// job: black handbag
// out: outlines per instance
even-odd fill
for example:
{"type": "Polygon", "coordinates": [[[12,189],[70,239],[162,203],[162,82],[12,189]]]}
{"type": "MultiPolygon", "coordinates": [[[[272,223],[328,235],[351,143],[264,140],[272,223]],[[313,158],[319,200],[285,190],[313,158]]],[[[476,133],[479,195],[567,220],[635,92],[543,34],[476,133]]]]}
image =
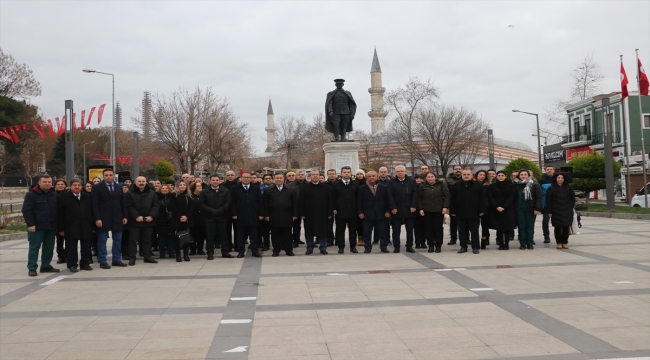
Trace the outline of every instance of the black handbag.
{"type": "Polygon", "coordinates": [[[191,237],[189,229],[186,229],[182,230],[178,230],[176,231],[176,235],[179,239],[179,243],[181,247],[192,243],[193,241],[192,237],[191,237]]]}

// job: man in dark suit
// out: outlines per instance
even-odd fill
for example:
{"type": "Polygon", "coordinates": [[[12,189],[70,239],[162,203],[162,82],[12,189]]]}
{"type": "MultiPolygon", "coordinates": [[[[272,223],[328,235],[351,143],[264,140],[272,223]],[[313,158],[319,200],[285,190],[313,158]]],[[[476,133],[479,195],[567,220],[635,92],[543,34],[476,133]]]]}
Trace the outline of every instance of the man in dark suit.
{"type": "Polygon", "coordinates": [[[388,182],[389,194],[389,199],[392,216],[391,220],[393,245],[395,254],[400,252],[400,237],[402,221],[405,223],[407,240],[406,245],[406,251],[414,254],[413,245],[413,238],[414,222],[417,208],[418,192],[417,184],[414,179],[407,176],[405,167],[400,165],[395,168],[396,177],[388,182]]]}
{"type": "Polygon", "coordinates": [[[357,247],[357,193],[359,186],[358,182],[352,180],[351,168],[348,166],[341,167],[341,179],[333,182],[332,187],[334,202],[334,211],[336,226],[336,244],[339,249],[338,253],[344,253],[345,243],[345,230],[347,225],[349,233],[350,251],[353,253],[358,253],[357,247]]]}
{"type": "Polygon", "coordinates": [[[471,245],[474,254],[479,254],[479,230],[480,218],[485,212],[487,205],[484,189],[482,184],[473,180],[473,175],[470,169],[463,169],[461,175],[461,181],[456,182],[451,188],[450,217],[455,218],[458,225],[458,233],[461,248],[457,253],[462,253],[467,252],[469,237],[471,233],[471,245]]]}
{"type": "Polygon", "coordinates": [[[227,232],[227,220],[230,216],[231,196],[229,190],[220,185],[220,178],[217,174],[210,177],[210,184],[199,194],[199,205],[206,229],[206,240],[207,260],[214,260],[215,240],[221,241],[221,252],[223,258],[231,258],[235,257],[229,254],[230,248],[227,232]]]}
{"type": "Polygon", "coordinates": [[[326,246],[328,231],[328,221],[333,215],[333,200],[330,186],[324,184],[319,181],[319,172],[315,170],[310,173],[310,182],[303,186],[301,190],[299,199],[300,207],[300,214],[304,222],[305,233],[307,250],[306,255],[313,254],[314,237],[319,244],[320,254],[327,255],[326,246]]]}
{"type": "Polygon", "coordinates": [[[370,253],[372,248],[371,240],[373,233],[373,227],[379,241],[381,252],[388,253],[388,238],[389,234],[386,230],[390,215],[390,206],[388,196],[388,187],[384,185],[378,184],[378,177],[376,171],[371,171],[366,174],[367,179],[366,184],[361,186],[358,191],[357,198],[357,211],[359,218],[363,220],[364,253],[370,253]]]}
{"type": "Polygon", "coordinates": [[[91,192],[92,202],[92,214],[97,228],[98,248],[98,260],[102,269],[110,269],[112,266],[107,264],[107,252],[106,245],[108,237],[108,232],[111,231],[113,243],[112,248],[112,265],[123,267],[128,265],[121,263],[121,243],[123,226],[127,223],[128,215],[126,200],[121,188],[118,184],[114,182],[114,171],[106,168],[103,172],[103,181],[94,185],[91,192]]]}
{"type": "MultiPolygon", "coordinates": [[[[301,190],[303,186],[309,182],[306,179],[306,174],[305,170],[298,170],[296,173],[290,172],[287,173],[287,181],[286,186],[297,190],[298,197],[300,197],[301,190]],[[293,174],[293,177],[290,175],[293,174]]],[[[305,243],[300,239],[301,229],[301,222],[302,220],[299,216],[293,223],[292,229],[293,243],[293,248],[297,248],[301,244],[305,243]]]]}
{"type": "Polygon", "coordinates": [[[92,255],[91,250],[91,240],[93,236],[93,231],[92,202],[91,195],[82,191],[82,182],[78,179],[72,179],[70,182],[70,191],[59,196],[57,203],[58,231],[59,235],[64,237],[68,269],[72,272],[78,272],[78,266],[83,270],[93,270],[89,264],[92,255]],[[78,243],[81,242],[81,260],[78,264],[78,243]]]}
{"type": "Polygon", "coordinates": [[[277,257],[283,249],[288,256],[294,256],[292,230],[293,223],[299,216],[298,190],[284,185],[284,174],[274,174],[274,180],[275,186],[270,186],[265,189],[263,201],[265,221],[268,222],[270,227],[273,247],[273,257],[277,257]]]}
{"type": "Polygon", "coordinates": [[[244,172],[240,177],[241,183],[230,187],[231,199],[232,199],[231,212],[232,219],[235,220],[238,228],[236,239],[239,251],[237,258],[241,258],[245,256],[246,244],[246,240],[250,238],[250,247],[253,257],[262,257],[258,250],[259,231],[259,222],[263,220],[262,211],[263,206],[262,201],[262,195],[259,189],[258,185],[251,184],[251,173],[244,172]]]}

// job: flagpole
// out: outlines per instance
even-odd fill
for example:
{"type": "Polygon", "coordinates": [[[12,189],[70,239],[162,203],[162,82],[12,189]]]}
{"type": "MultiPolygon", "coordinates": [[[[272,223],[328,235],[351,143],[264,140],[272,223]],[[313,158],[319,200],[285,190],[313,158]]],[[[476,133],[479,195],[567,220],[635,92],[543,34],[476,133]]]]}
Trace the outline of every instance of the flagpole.
{"type": "MultiPolygon", "coordinates": [[[[629,143],[628,135],[627,130],[627,122],[628,120],[625,115],[625,100],[622,96],[621,103],[621,107],[622,115],[624,147],[625,151],[626,163],[626,202],[629,204],[631,200],[630,191],[631,191],[630,172],[630,152],[628,147],[629,143]]],[[[624,56],[620,54],[621,66],[623,66],[622,57],[624,56]]]]}
{"type": "Polygon", "coordinates": [[[641,140],[642,169],[643,171],[643,185],[644,193],[645,207],[648,208],[648,194],[646,186],[647,182],[646,165],[646,161],[644,137],[644,128],[642,106],[641,98],[640,77],[639,59],[638,52],[639,49],[635,49],[637,62],[637,74],[638,96],[640,122],[641,134],[640,132],[641,140]]]}

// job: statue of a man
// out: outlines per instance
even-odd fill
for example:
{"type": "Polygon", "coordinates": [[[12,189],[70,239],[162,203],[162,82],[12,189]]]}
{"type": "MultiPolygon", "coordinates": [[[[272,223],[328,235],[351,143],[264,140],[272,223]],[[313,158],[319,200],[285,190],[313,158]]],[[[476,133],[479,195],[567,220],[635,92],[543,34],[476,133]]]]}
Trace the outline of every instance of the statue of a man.
{"type": "Polygon", "coordinates": [[[345,81],[342,79],[335,79],[336,90],[332,91],[327,94],[326,102],[325,106],[326,120],[325,126],[326,130],[334,134],[334,138],[333,141],[346,141],[346,133],[353,131],[352,121],[354,118],[356,111],[356,104],[350,92],[342,89],[345,81]]]}

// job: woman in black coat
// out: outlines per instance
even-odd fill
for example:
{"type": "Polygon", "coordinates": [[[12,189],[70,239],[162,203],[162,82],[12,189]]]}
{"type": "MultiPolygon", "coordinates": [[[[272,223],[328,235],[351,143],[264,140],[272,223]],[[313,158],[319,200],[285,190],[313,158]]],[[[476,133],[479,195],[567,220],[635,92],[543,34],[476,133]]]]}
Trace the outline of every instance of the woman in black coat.
{"type": "MultiPolygon", "coordinates": [[[[205,223],[201,214],[200,206],[193,206],[193,210],[191,217],[190,233],[195,243],[190,244],[190,251],[189,255],[193,255],[197,254],[202,255],[206,255],[204,251],[205,233],[205,223]]],[[[200,194],[203,189],[203,183],[195,182],[190,185],[189,189],[193,199],[194,205],[198,204],[200,194]]],[[[216,245],[217,249],[221,246],[216,245]]]]}
{"type": "MultiPolygon", "coordinates": [[[[176,188],[176,195],[173,197],[171,209],[172,210],[171,227],[175,230],[186,230],[191,228],[193,224],[194,204],[193,197],[185,181],[178,181],[176,188]]],[[[186,261],[190,261],[188,252],[190,244],[183,245],[183,259],[181,259],[180,242],[178,236],[174,232],[174,246],[177,262],[186,261]]]]}
{"type": "Polygon", "coordinates": [[[568,249],[569,228],[572,226],[573,220],[575,200],[575,193],[571,186],[567,183],[567,176],[563,173],[556,173],[553,178],[551,187],[546,191],[546,206],[549,217],[554,228],[554,233],[557,245],[557,249],[568,249]]]}
{"type": "Polygon", "coordinates": [[[497,172],[496,182],[488,187],[487,193],[488,205],[488,215],[490,218],[490,228],[497,230],[496,241],[499,246],[499,250],[509,250],[509,241],[514,239],[514,230],[516,226],[515,199],[516,199],[515,186],[508,178],[507,174],[503,171],[497,172]]]}
{"type": "MultiPolygon", "coordinates": [[[[92,256],[97,256],[97,244],[98,240],[97,235],[97,226],[96,228],[94,221],[92,227],[93,231],[93,235],[91,241],[91,247],[92,255],[89,262],[91,264],[93,264],[93,261],[92,256]]],[[[84,190],[83,191],[89,196],[90,196],[94,183],[90,181],[87,181],[84,186],[84,190]]]]}
{"type": "MultiPolygon", "coordinates": [[[[489,216],[486,212],[481,218],[481,230],[482,232],[480,249],[486,249],[486,246],[490,244],[489,240],[490,238],[490,231],[489,216]]],[[[488,187],[491,185],[491,181],[488,176],[487,171],[483,170],[479,170],[479,171],[475,173],[475,180],[483,185],[484,196],[487,196],[488,187]]]]}
{"type": "Polygon", "coordinates": [[[171,192],[170,185],[164,184],[157,195],[159,203],[159,213],[156,219],[156,224],[155,228],[158,236],[158,242],[161,259],[165,258],[165,253],[167,252],[170,258],[175,256],[173,250],[174,236],[174,232],[170,222],[172,215],[172,203],[175,194],[171,192]]]}

